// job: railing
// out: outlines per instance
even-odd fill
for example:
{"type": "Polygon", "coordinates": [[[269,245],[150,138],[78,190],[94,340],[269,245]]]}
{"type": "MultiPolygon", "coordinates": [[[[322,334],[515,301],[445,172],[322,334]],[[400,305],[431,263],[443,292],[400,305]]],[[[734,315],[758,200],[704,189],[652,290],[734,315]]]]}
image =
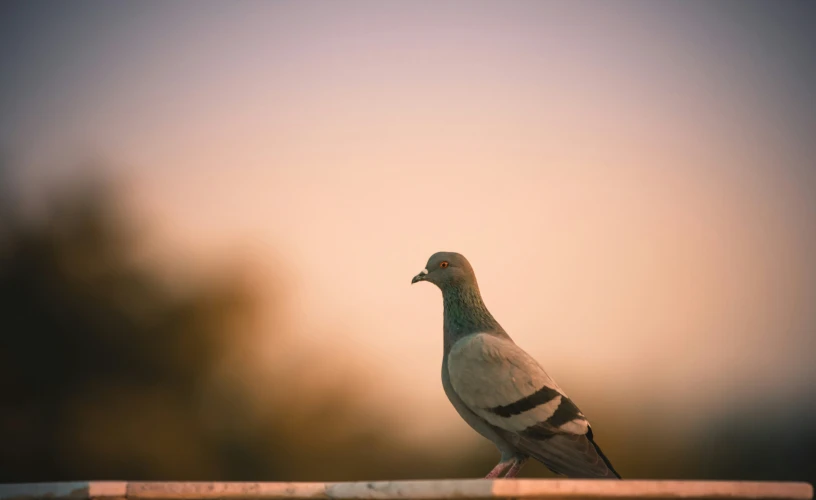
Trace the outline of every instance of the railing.
{"type": "Polygon", "coordinates": [[[809,500],[813,498],[813,488],[809,483],[721,481],[581,480],[553,479],[549,480],[505,479],[493,480],[474,479],[468,480],[400,481],[321,483],[238,482],[111,482],[107,481],[11,484],[0,485],[0,500],[271,500],[294,499],[381,500],[503,499],[514,500],[550,499],[557,500],[647,499],[652,500],[673,499],[696,499],[809,500]]]}

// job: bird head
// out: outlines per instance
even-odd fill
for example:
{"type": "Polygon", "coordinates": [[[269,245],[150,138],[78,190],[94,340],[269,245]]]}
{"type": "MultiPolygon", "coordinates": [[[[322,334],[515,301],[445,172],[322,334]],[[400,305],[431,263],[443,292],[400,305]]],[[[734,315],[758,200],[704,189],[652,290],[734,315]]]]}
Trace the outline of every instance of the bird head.
{"type": "Polygon", "coordinates": [[[444,290],[446,287],[463,285],[464,284],[475,283],[475,276],[471,265],[463,255],[453,252],[437,252],[430,257],[425,268],[411,280],[411,284],[423,281],[427,281],[432,283],[444,290]]]}

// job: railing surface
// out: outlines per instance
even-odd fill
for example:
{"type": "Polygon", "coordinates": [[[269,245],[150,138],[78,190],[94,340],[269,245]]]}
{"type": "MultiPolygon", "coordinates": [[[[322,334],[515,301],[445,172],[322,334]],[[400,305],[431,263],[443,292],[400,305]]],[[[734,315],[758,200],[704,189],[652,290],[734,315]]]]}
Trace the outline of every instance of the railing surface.
{"type": "Polygon", "coordinates": [[[809,500],[813,498],[813,488],[809,483],[786,482],[703,481],[599,480],[579,480],[557,479],[531,480],[523,479],[473,480],[402,481],[317,483],[241,482],[125,482],[103,481],[52,483],[0,484],[0,500],[271,500],[296,499],[371,500],[401,500],[488,499],[526,500],[539,499],[554,500],[647,499],[653,500],[672,499],[694,499],[809,500]]]}

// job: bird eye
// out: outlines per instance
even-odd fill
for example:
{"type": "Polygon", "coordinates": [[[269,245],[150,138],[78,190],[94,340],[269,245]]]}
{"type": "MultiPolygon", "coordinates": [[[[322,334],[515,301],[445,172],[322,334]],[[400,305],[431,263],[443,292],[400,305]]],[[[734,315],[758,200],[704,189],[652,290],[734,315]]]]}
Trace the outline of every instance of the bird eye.
{"type": "Polygon", "coordinates": [[[447,268],[449,265],[450,264],[446,261],[444,261],[440,263],[440,268],[447,268]]]}

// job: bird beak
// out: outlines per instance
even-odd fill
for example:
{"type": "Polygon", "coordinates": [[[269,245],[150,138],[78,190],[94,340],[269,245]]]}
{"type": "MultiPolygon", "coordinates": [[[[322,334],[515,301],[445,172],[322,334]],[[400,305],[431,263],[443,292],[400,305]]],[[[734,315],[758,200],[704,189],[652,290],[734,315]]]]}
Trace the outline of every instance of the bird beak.
{"type": "Polygon", "coordinates": [[[425,280],[428,273],[427,269],[423,269],[420,273],[413,277],[411,284],[413,284],[417,282],[425,280]]]}

